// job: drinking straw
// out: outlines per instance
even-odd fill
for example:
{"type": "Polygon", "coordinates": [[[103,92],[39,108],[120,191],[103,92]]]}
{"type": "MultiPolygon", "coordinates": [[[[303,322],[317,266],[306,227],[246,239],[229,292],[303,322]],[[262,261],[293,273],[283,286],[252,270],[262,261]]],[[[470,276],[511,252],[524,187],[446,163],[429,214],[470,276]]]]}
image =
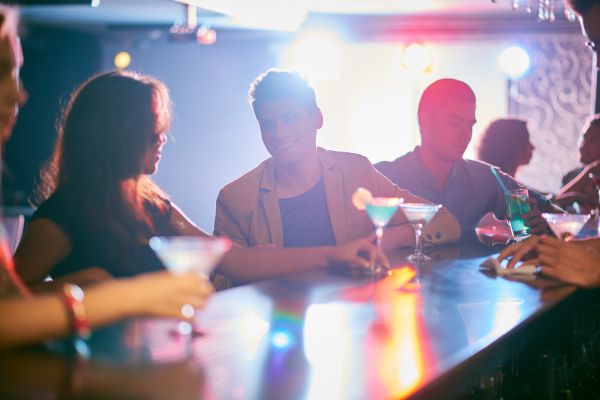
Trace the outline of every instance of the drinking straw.
{"type": "Polygon", "coordinates": [[[507,188],[499,176],[495,167],[491,166],[490,167],[491,171],[494,176],[503,190],[504,192],[508,192],[508,190],[507,188]]]}

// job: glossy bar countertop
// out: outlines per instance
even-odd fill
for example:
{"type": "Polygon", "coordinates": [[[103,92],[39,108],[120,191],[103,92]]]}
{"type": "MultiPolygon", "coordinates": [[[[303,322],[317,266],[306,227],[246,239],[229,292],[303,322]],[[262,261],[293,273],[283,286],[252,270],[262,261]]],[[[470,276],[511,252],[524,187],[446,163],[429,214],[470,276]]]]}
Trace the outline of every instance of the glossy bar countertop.
{"type": "MultiPolygon", "coordinates": [[[[476,379],[468,365],[478,358],[491,354],[515,330],[531,329],[537,319],[573,293],[576,289],[541,277],[522,277],[518,280],[511,280],[480,271],[481,261],[499,250],[477,244],[437,248],[431,253],[433,260],[417,268],[403,259],[407,252],[389,253],[395,268],[385,278],[376,281],[342,270],[323,269],[248,285],[215,294],[196,318],[195,327],[202,332],[190,342],[176,331],[176,321],[152,319],[130,321],[96,331],[90,341],[91,357],[82,373],[64,356],[39,352],[17,352],[0,357],[0,371],[16,376],[11,383],[0,383],[0,393],[17,392],[16,380],[30,380],[28,387],[44,386],[32,377],[19,377],[17,364],[35,371],[34,365],[54,363],[63,367],[48,368],[54,371],[64,369],[66,375],[77,375],[77,390],[81,393],[122,385],[119,394],[126,399],[128,391],[143,390],[142,398],[162,398],[156,395],[169,390],[174,398],[235,399],[331,399],[448,398],[432,389],[448,379],[476,379]],[[112,384],[109,378],[114,375],[122,378],[112,384]]],[[[45,394],[59,392],[45,381],[45,394]]]]}

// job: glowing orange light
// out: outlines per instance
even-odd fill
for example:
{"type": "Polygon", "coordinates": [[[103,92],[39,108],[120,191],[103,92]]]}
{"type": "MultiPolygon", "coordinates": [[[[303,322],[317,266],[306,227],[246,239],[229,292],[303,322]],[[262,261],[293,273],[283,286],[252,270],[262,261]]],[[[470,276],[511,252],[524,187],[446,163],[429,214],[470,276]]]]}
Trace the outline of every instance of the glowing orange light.
{"type": "Polygon", "coordinates": [[[114,58],[114,64],[116,68],[121,69],[123,69],[128,68],[131,62],[131,56],[128,52],[124,51],[121,51],[116,54],[114,58]]]}
{"type": "Polygon", "coordinates": [[[369,388],[369,396],[391,398],[404,398],[415,392],[422,384],[425,378],[427,365],[433,361],[427,343],[426,333],[422,326],[421,313],[421,296],[418,285],[412,285],[414,290],[399,290],[398,282],[404,282],[401,286],[403,289],[410,285],[408,281],[414,277],[415,271],[410,267],[402,267],[389,272],[387,277],[379,283],[375,300],[379,318],[372,327],[374,340],[382,342],[380,346],[368,346],[379,350],[375,354],[371,354],[369,362],[376,366],[374,380],[383,383],[383,388],[374,386],[369,388]]]}

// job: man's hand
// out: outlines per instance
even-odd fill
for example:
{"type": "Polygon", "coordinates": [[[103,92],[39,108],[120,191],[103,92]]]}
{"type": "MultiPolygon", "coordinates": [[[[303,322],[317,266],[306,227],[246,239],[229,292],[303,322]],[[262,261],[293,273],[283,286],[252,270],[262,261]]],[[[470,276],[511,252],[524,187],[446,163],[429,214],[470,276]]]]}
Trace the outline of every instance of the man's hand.
{"type": "Polygon", "coordinates": [[[543,234],[548,233],[548,227],[546,222],[542,216],[541,213],[537,207],[537,204],[533,198],[529,198],[528,202],[530,205],[530,211],[522,216],[525,222],[525,225],[531,229],[531,233],[539,235],[543,234]]]}
{"type": "Polygon", "coordinates": [[[523,241],[511,245],[507,247],[501,252],[497,258],[498,262],[500,262],[506,259],[511,258],[506,268],[514,268],[519,261],[530,260],[537,260],[537,254],[536,249],[540,240],[540,236],[531,236],[531,237],[523,241]]]}
{"type": "Polygon", "coordinates": [[[541,237],[537,247],[538,257],[538,262],[542,267],[541,271],[544,274],[565,282],[588,288],[600,286],[600,256],[597,252],[573,242],[567,242],[551,237],[541,237]]]}
{"type": "Polygon", "coordinates": [[[506,247],[499,255],[497,259],[499,261],[512,257],[506,268],[514,268],[517,262],[524,261],[522,265],[541,265],[541,272],[546,275],[562,281],[584,287],[600,287],[600,255],[593,246],[583,241],[574,241],[566,242],[550,236],[533,236],[525,241],[506,247]]]}

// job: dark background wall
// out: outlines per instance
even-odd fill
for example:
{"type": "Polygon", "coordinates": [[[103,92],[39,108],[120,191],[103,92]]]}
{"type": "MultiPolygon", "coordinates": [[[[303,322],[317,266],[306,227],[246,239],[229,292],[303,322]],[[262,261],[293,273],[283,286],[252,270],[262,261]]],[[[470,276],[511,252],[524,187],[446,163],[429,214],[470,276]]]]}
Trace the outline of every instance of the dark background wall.
{"type": "Polygon", "coordinates": [[[100,42],[95,36],[65,30],[42,27],[30,27],[23,33],[22,40],[25,63],[21,71],[21,76],[29,95],[28,103],[22,108],[12,136],[6,147],[3,183],[5,206],[24,205],[31,192],[40,167],[49,156],[56,137],[55,124],[62,103],[67,101],[69,92],[83,80],[100,68],[101,64],[100,42]]]}

